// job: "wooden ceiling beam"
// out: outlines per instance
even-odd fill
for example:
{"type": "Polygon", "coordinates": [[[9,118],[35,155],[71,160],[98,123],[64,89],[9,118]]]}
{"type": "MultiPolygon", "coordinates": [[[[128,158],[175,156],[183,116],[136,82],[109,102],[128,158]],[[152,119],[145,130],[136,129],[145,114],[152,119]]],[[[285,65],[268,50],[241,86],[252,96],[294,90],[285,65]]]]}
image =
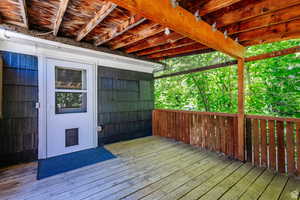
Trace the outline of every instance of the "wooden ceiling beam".
{"type": "Polygon", "coordinates": [[[169,0],[112,0],[112,2],[133,12],[139,13],[146,18],[154,21],[158,23],[175,31],[180,34],[190,38],[207,46],[215,49],[236,58],[244,58],[245,48],[230,38],[225,38],[223,33],[213,29],[213,27],[203,21],[196,21],[195,16],[186,10],[179,6],[174,8],[169,0]]]}
{"type": "Polygon", "coordinates": [[[21,16],[23,21],[24,27],[28,29],[29,27],[28,23],[27,10],[26,1],[24,0],[18,0],[20,9],[21,16]]]}
{"type": "Polygon", "coordinates": [[[76,41],[80,41],[81,40],[90,32],[100,23],[117,7],[117,5],[113,3],[109,2],[104,2],[101,8],[89,22],[80,30],[79,31],[76,38],[76,41]]]}
{"type": "Polygon", "coordinates": [[[129,18],[129,19],[124,21],[124,22],[113,28],[108,32],[100,36],[99,37],[95,42],[95,46],[98,46],[108,42],[119,36],[124,33],[137,26],[146,21],[146,19],[138,15],[134,15],[129,18]]]}
{"type": "Polygon", "coordinates": [[[147,20],[146,22],[128,31],[122,35],[118,36],[121,38],[116,38],[116,39],[107,43],[107,44],[111,49],[115,50],[134,43],[138,41],[142,40],[148,37],[150,37],[158,33],[163,32],[165,28],[161,25],[151,21],[147,20]]]}
{"type": "MultiPolygon", "coordinates": [[[[202,6],[197,6],[197,4],[193,7],[199,7],[202,9],[199,9],[199,15],[202,16],[223,8],[227,6],[229,6],[242,0],[210,0],[210,1],[206,3],[202,6]]],[[[166,39],[163,41],[160,34],[157,34],[156,37],[158,38],[155,38],[155,36],[150,37],[152,38],[147,38],[142,41],[138,41],[136,48],[134,47],[128,47],[128,49],[126,47],[125,52],[127,49],[129,54],[130,53],[131,53],[145,49],[146,49],[169,43],[168,40],[169,39],[166,39]]],[[[171,35],[166,36],[169,38],[177,37],[179,33],[173,32],[169,34],[171,35]]],[[[173,43],[178,40],[177,38],[174,42],[173,40],[172,43],[173,43]]],[[[184,38],[183,35],[180,39],[184,38]]]]}
{"type": "MultiPolygon", "coordinates": [[[[223,27],[217,27],[219,28],[223,31],[227,30],[229,36],[230,35],[248,31],[264,27],[281,23],[286,22],[300,18],[300,4],[272,12],[267,13],[263,15],[233,24],[223,27]]],[[[176,46],[172,44],[168,44],[167,42],[164,44],[160,44],[164,46],[154,46],[143,51],[138,52],[137,55],[147,55],[159,52],[165,50],[176,48],[176,46]]],[[[179,47],[190,45],[190,41],[189,40],[186,44],[186,45],[182,42],[178,43],[178,47],[179,47]]]]}
{"type": "Polygon", "coordinates": [[[53,35],[56,36],[60,27],[62,20],[68,5],[69,0],[60,0],[60,2],[57,14],[54,22],[53,31],[53,35]]]}

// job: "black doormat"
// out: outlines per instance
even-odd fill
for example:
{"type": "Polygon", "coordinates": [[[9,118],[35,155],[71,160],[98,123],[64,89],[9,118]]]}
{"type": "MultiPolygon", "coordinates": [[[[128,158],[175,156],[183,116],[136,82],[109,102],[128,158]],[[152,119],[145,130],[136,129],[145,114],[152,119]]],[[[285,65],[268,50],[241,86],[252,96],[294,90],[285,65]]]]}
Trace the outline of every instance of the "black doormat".
{"type": "Polygon", "coordinates": [[[116,158],[116,156],[114,155],[109,151],[102,147],[98,147],[98,148],[89,149],[72,153],[67,154],[54,157],[46,159],[42,159],[38,161],[38,169],[37,178],[38,180],[58,174],[76,169],[93,164],[111,159],[116,158]]]}

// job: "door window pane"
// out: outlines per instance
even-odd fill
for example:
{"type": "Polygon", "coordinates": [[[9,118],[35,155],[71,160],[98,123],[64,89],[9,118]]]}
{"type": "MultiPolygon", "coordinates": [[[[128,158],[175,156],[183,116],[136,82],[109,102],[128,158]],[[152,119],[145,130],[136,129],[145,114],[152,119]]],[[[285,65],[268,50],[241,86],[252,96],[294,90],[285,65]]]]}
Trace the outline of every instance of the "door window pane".
{"type": "Polygon", "coordinates": [[[67,69],[59,67],[56,67],[55,70],[55,83],[56,89],[62,89],[81,90],[85,90],[86,88],[86,72],[85,70],[81,70],[67,69]]]}
{"type": "Polygon", "coordinates": [[[71,113],[78,113],[87,112],[87,97],[86,93],[65,92],[56,92],[55,94],[56,110],[56,114],[71,113]]]}

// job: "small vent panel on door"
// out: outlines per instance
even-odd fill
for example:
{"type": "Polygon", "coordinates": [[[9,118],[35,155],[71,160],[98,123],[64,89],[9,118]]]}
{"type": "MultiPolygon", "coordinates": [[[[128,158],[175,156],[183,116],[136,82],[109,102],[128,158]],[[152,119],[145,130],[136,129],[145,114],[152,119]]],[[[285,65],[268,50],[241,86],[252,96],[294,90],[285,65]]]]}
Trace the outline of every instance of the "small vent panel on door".
{"type": "Polygon", "coordinates": [[[80,144],[78,143],[79,139],[78,137],[79,129],[77,128],[74,128],[70,129],[66,129],[65,132],[65,146],[67,147],[76,145],[80,144]]]}

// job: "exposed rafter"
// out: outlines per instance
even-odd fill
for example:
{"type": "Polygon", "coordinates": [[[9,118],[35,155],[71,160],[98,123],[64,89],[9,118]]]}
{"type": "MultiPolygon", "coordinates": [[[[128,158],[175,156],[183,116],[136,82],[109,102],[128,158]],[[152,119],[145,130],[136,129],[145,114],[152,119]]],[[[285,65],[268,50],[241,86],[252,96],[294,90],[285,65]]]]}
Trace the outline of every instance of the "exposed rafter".
{"type": "Polygon", "coordinates": [[[226,39],[222,33],[218,31],[213,29],[210,25],[203,21],[196,21],[195,16],[179,6],[174,9],[172,5],[169,0],[113,0],[111,1],[133,12],[141,13],[145,17],[163,25],[163,26],[168,27],[173,30],[180,34],[190,38],[205,45],[237,58],[241,58],[244,57],[245,50],[244,47],[235,42],[229,38],[226,39]]]}
{"type": "Polygon", "coordinates": [[[109,42],[108,44],[113,50],[118,49],[136,42],[144,39],[151,36],[164,31],[165,28],[162,26],[154,22],[149,22],[145,24],[142,24],[139,26],[135,28],[130,30],[124,34],[119,36],[121,38],[116,38],[116,39],[109,42]]]}
{"type": "Polygon", "coordinates": [[[208,47],[203,45],[199,43],[193,42],[195,43],[193,43],[189,45],[176,48],[152,54],[146,57],[154,59],[157,58],[165,57],[179,54],[183,54],[195,51],[202,50],[208,48],[208,47]]]}
{"type": "Polygon", "coordinates": [[[123,50],[128,53],[131,53],[145,49],[146,49],[154,45],[164,44],[167,40],[169,43],[173,43],[185,37],[175,32],[174,33],[167,35],[163,32],[148,38],[146,40],[142,40],[137,43],[139,44],[134,44],[133,46],[127,47],[123,50]]]}
{"type": "Polygon", "coordinates": [[[204,4],[199,11],[199,13],[202,17],[203,16],[207,14],[218,10],[229,6],[242,0],[211,0],[209,1],[205,4],[204,4]]]}
{"type": "Polygon", "coordinates": [[[54,23],[53,30],[53,35],[55,35],[56,36],[60,27],[62,20],[68,5],[69,0],[60,0],[60,4],[58,10],[54,23]]]}
{"type": "Polygon", "coordinates": [[[153,47],[138,52],[137,55],[142,56],[143,56],[156,53],[162,51],[171,49],[176,48],[182,47],[183,46],[187,46],[195,43],[196,42],[189,38],[183,38],[173,43],[169,43],[153,47]]]}
{"type": "Polygon", "coordinates": [[[30,27],[28,25],[27,11],[26,0],[18,0],[20,8],[20,11],[22,18],[25,29],[26,28],[30,27]]]}
{"type": "Polygon", "coordinates": [[[112,28],[109,32],[105,34],[100,36],[95,42],[96,47],[97,46],[101,45],[110,41],[129,30],[139,25],[145,21],[146,19],[138,15],[133,15],[127,20],[122,23],[116,27],[112,28]]]}
{"type": "Polygon", "coordinates": [[[113,3],[109,2],[104,2],[104,3],[101,8],[89,22],[80,30],[79,31],[77,36],[76,41],[80,41],[81,40],[91,31],[100,23],[118,6],[113,3]]]}

